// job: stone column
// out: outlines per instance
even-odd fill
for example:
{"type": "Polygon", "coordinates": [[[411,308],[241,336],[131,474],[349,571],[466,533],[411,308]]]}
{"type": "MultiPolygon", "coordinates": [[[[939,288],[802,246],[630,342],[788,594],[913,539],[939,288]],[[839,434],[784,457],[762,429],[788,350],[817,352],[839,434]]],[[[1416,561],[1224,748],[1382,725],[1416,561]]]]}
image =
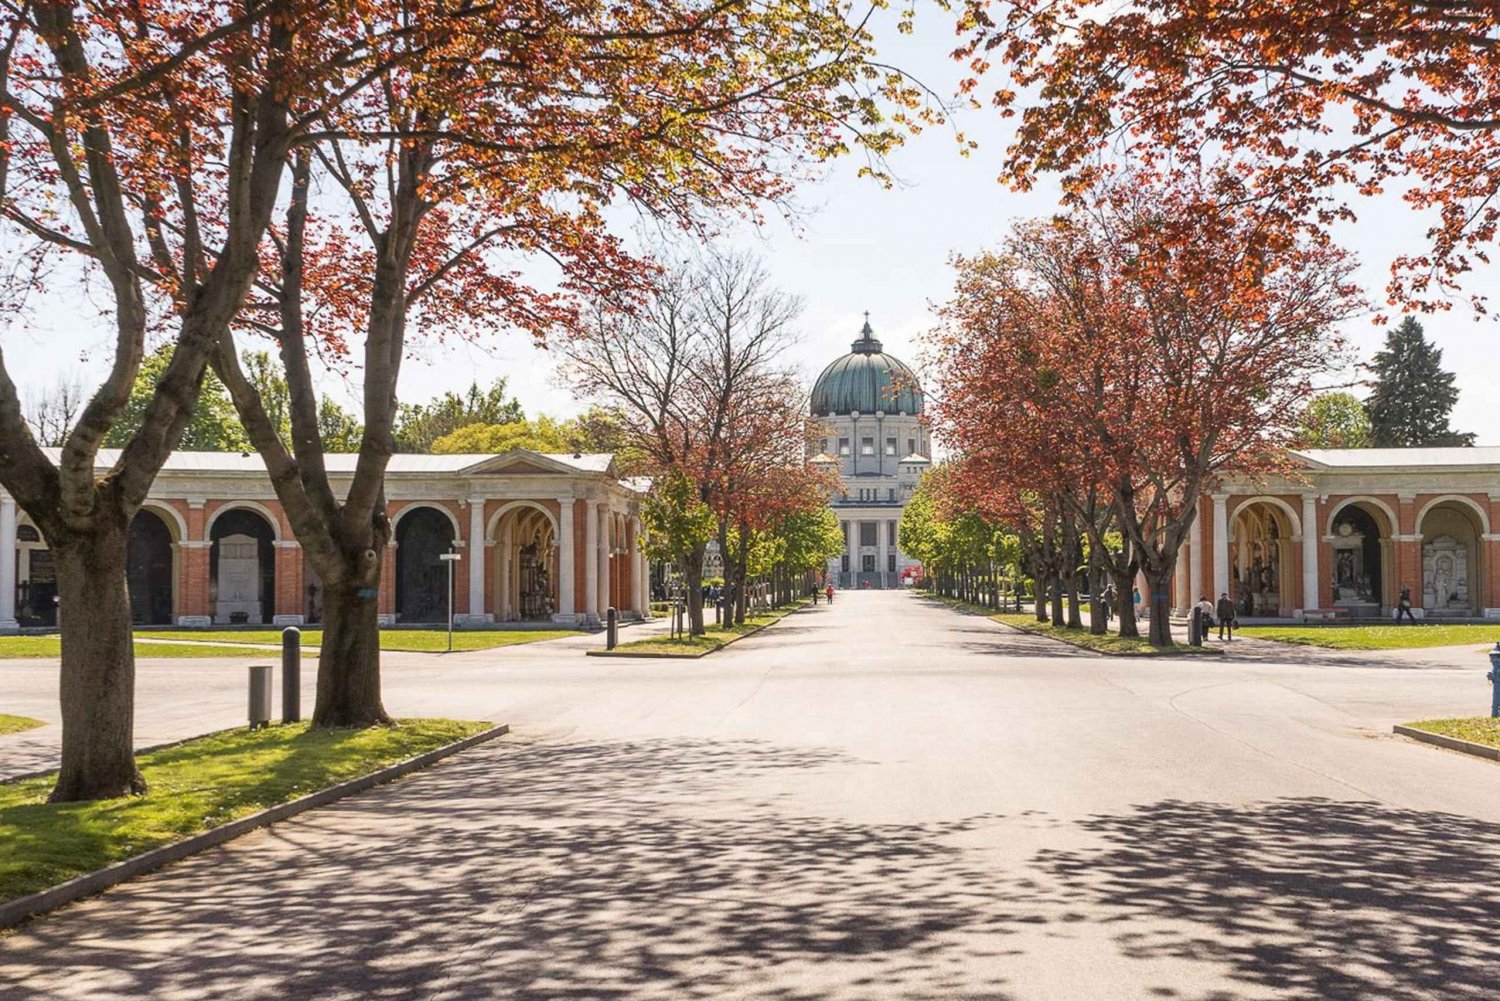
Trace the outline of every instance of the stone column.
{"type": "Polygon", "coordinates": [[[0,498],[0,631],[11,631],[19,628],[15,615],[17,549],[17,511],[15,502],[11,497],[0,498]]]}
{"type": "Polygon", "coordinates": [[[613,570],[611,563],[611,537],[612,515],[609,507],[606,503],[599,506],[597,517],[597,569],[598,573],[596,606],[598,615],[602,622],[609,606],[617,600],[612,592],[613,570]]]}
{"type": "Polygon", "coordinates": [[[876,538],[877,576],[878,586],[882,588],[886,586],[885,582],[886,556],[886,523],[883,519],[876,522],[877,540],[876,538]]]}
{"type": "Polygon", "coordinates": [[[599,587],[598,501],[589,498],[585,503],[584,540],[585,580],[583,609],[588,625],[597,623],[599,613],[598,599],[599,587]]]}
{"type": "Polygon", "coordinates": [[[857,580],[858,564],[857,540],[858,536],[858,523],[853,520],[845,521],[846,535],[846,547],[848,554],[849,575],[848,582],[840,580],[840,586],[853,586],[853,582],[857,580]]]}
{"type": "Polygon", "coordinates": [[[1229,562],[1227,506],[1227,494],[1213,494],[1212,498],[1213,504],[1213,593],[1209,599],[1216,602],[1219,595],[1229,592],[1229,562]]]}
{"type": "Polygon", "coordinates": [[[469,498],[470,515],[468,537],[468,614],[465,621],[474,622],[492,621],[494,617],[485,613],[485,578],[487,550],[484,541],[484,503],[482,499],[469,498]]]}
{"type": "Polygon", "coordinates": [[[508,519],[503,523],[497,545],[497,556],[499,572],[498,592],[495,602],[497,617],[502,621],[512,621],[518,615],[517,610],[512,603],[512,594],[514,587],[512,582],[513,566],[513,541],[514,519],[508,519]]]}
{"type": "Polygon", "coordinates": [[[574,539],[574,500],[569,496],[560,501],[558,536],[558,606],[557,617],[559,621],[576,622],[574,539]]]}
{"type": "Polygon", "coordinates": [[[1316,507],[1316,494],[1303,494],[1302,499],[1302,536],[1301,541],[1302,561],[1302,606],[1304,613],[1320,608],[1319,587],[1320,580],[1318,550],[1321,534],[1316,507]]]}
{"type": "Polygon", "coordinates": [[[628,523],[628,552],[631,605],[634,611],[643,616],[645,612],[645,603],[642,599],[642,581],[640,571],[640,523],[638,518],[632,516],[628,523]]]}
{"type": "Polygon", "coordinates": [[[1190,528],[1189,541],[1189,573],[1188,590],[1184,609],[1188,613],[1201,596],[1204,582],[1203,567],[1204,540],[1203,521],[1200,498],[1199,509],[1190,528]]]}

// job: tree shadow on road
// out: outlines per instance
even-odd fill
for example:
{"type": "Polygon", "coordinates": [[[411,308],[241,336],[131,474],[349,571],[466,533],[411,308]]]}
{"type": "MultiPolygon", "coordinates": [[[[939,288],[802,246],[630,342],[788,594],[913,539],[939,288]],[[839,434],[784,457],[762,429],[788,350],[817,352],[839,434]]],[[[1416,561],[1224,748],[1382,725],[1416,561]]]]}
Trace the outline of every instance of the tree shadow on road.
{"type": "Polygon", "coordinates": [[[0,950],[8,978],[36,989],[7,997],[79,996],[513,999],[744,998],[804,1001],[830,996],[1006,1001],[1006,939],[1042,891],[1011,884],[956,842],[996,817],[937,823],[860,823],[793,810],[783,790],[806,770],[859,766],[857,759],[814,748],[779,748],[759,741],[680,740],[491,746],[385,791],[346,802],[226,851],[212,853],[31,927],[0,950]]]}
{"type": "MultiPolygon", "coordinates": [[[[1162,801],[1125,815],[1094,817],[1081,825],[1109,842],[1101,851],[1043,852],[1037,863],[1063,883],[1074,906],[1104,907],[1121,926],[1116,940],[1125,956],[1150,961],[1189,959],[1226,965],[1233,980],[1275,991],[1278,997],[1339,1000],[1494,999],[1500,986],[1500,829],[1469,817],[1313,798],[1279,800],[1246,808],[1199,802],[1162,801]]],[[[1166,987],[1158,996],[1183,997],[1166,987]]]]}

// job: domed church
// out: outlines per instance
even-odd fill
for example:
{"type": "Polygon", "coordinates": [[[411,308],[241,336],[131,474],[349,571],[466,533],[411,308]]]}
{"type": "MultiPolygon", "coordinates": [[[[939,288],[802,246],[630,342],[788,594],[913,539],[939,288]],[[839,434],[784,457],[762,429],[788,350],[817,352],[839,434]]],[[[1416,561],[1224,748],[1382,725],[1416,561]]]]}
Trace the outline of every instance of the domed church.
{"type": "Polygon", "coordinates": [[[930,465],[930,437],[921,422],[924,400],[916,375],[903,361],[883,352],[866,316],[864,326],[848,352],[827,365],[813,386],[809,409],[823,429],[813,464],[836,468],[843,478],[843,489],[829,500],[844,533],[845,553],[828,564],[829,579],[844,588],[890,588],[900,586],[902,574],[917,563],[900,551],[897,540],[899,518],[918,481],[930,465]]]}

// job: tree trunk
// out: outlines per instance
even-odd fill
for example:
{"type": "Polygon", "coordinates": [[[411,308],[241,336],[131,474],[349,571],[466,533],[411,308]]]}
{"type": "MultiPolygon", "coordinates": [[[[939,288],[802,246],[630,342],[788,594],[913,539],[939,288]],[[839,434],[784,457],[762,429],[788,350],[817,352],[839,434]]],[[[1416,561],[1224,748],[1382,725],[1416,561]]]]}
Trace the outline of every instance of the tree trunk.
{"type": "Polygon", "coordinates": [[[1119,618],[1119,636],[1127,638],[1139,638],[1139,630],[1132,598],[1135,585],[1136,567],[1132,565],[1125,571],[1110,570],[1110,575],[1117,594],[1117,614],[1119,618]]]}
{"type": "Polygon", "coordinates": [[[52,545],[58,584],[61,643],[60,704],[62,721],[61,766],[49,802],[102,799],[146,792],[146,784],[134,761],[133,747],[134,665],[131,609],[126,579],[127,531],[123,525],[52,545]]]}
{"type": "Polygon", "coordinates": [[[1175,559],[1166,562],[1165,567],[1144,567],[1149,593],[1148,599],[1152,603],[1149,621],[1149,641],[1151,645],[1159,647],[1169,647],[1173,645],[1170,623],[1170,600],[1161,600],[1170,594],[1169,587],[1175,571],[1175,559]]]}
{"type": "Polygon", "coordinates": [[[1037,622],[1044,623],[1048,622],[1047,601],[1046,595],[1050,592],[1050,582],[1045,574],[1038,574],[1033,581],[1033,610],[1037,622]]]}
{"type": "MultiPolygon", "coordinates": [[[[1090,590],[1091,594],[1090,609],[1090,633],[1094,635],[1104,635],[1107,631],[1107,618],[1102,597],[1106,576],[1104,570],[1096,564],[1090,567],[1090,590]]],[[[1119,600],[1117,595],[1117,605],[1119,600]]]]}
{"type": "Polygon", "coordinates": [[[703,585],[702,562],[703,550],[700,546],[688,559],[684,572],[688,618],[689,634],[693,636],[704,635],[705,631],[703,607],[703,585]]]}
{"type": "Polygon", "coordinates": [[[379,551],[374,551],[373,575],[362,566],[348,574],[339,583],[324,585],[323,624],[313,725],[321,727],[364,727],[391,723],[381,699],[379,629],[377,592],[380,561],[379,551]]]}

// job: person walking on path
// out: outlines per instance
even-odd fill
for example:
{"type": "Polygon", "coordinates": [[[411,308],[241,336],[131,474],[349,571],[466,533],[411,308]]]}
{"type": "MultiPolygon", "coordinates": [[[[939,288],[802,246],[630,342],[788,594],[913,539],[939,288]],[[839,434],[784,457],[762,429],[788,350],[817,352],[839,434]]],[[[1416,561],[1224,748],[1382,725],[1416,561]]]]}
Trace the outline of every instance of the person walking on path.
{"type": "Polygon", "coordinates": [[[1412,599],[1410,587],[1403,584],[1400,590],[1396,620],[1396,624],[1401,624],[1403,617],[1412,624],[1417,624],[1412,609],[1412,599]]]}
{"type": "Polygon", "coordinates": [[[1140,621],[1144,616],[1143,596],[1138,585],[1132,589],[1132,602],[1136,620],[1140,621]]]}
{"type": "Polygon", "coordinates": [[[1102,609],[1104,615],[1106,626],[1112,623],[1114,615],[1115,604],[1117,597],[1117,593],[1113,585],[1108,585],[1103,591],[1101,595],[1102,609]]]}
{"type": "Polygon", "coordinates": [[[827,585],[825,592],[825,596],[828,604],[831,605],[833,600],[834,592],[834,588],[831,583],[827,585]]]}
{"type": "Polygon", "coordinates": [[[1219,630],[1219,639],[1225,642],[1227,633],[1227,641],[1232,641],[1234,628],[1236,624],[1236,610],[1227,593],[1222,593],[1217,603],[1216,612],[1219,630]]]}

